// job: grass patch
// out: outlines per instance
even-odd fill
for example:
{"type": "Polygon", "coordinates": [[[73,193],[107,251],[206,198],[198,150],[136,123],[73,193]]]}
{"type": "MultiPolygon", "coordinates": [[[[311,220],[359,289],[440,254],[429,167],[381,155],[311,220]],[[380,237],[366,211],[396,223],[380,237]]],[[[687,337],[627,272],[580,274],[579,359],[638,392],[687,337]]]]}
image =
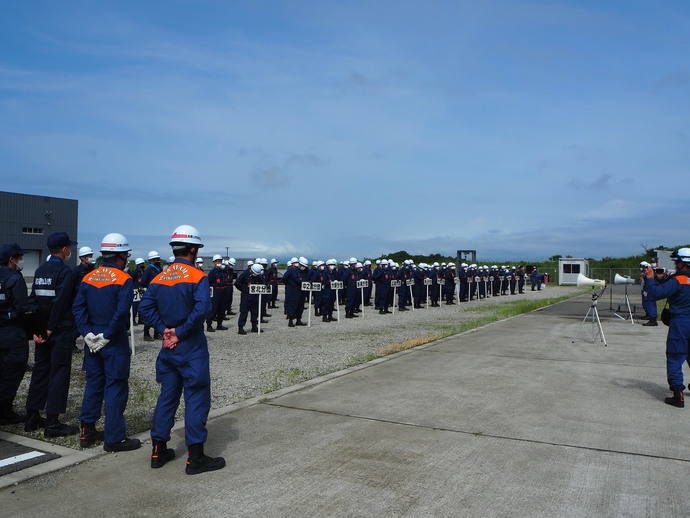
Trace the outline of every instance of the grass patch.
{"type": "Polygon", "coordinates": [[[272,392],[294,384],[302,372],[299,368],[283,369],[281,368],[274,372],[270,387],[264,392],[272,392]]]}
{"type": "Polygon", "coordinates": [[[378,358],[383,355],[376,353],[366,353],[368,354],[357,355],[350,357],[348,361],[348,366],[353,366],[368,362],[378,358]]]}
{"type": "Polygon", "coordinates": [[[513,316],[529,312],[572,298],[573,294],[561,297],[536,300],[521,300],[504,304],[490,305],[474,308],[468,308],[469,311],[479,311],[487,314],[466,322],[450,326],[439,327],[440,334],[416,338],[397,343],[390,344],[378,350],[376,356],[381,357],[412,348],[473,329],[513,316]]]}

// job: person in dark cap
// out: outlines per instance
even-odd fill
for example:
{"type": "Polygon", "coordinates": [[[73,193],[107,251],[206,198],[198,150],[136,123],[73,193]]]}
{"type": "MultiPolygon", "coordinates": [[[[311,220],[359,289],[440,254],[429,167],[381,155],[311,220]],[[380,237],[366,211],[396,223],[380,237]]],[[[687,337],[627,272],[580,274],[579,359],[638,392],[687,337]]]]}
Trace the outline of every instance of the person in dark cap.
{"type": "Polygon", "coordinates": [[[29,356],[28,347],[28,341],[23,324],[23,319],[27,297],[27,287],[21,272],[23,264],[23,256],[25,251],[15,243],[10,243],[2,246],[0,250],[0,425],[16,424],[22,421],[22,417],[14,411],[13,404],[17,391],[25,373],[29,356]]]}
{"type": "Polygon", "coordinates": [[[77,243],[71,240],[66,232],[58,232],[48,236],[47,245],[51,255],[49,260],[41,265],[35,272],[33,284],[27,307],[35,314],[40,315],[43,322],[39,329],[34,329],[33,336],[35,343],[34,364],[26,403],[27,415],[24,431],[30,432],[45,427],[45,437],[57,437],[77,434],[78,427],[59,422],[59,415],[66,412],[71,370],[71,362],[73,350],[78,333],[72,312],[72,306],[75,296],[74,270],[64,263],[70,258],[72,249],[77,243]],[[46,412],[46,420],[39,414],[44,408],[46,412]]]}

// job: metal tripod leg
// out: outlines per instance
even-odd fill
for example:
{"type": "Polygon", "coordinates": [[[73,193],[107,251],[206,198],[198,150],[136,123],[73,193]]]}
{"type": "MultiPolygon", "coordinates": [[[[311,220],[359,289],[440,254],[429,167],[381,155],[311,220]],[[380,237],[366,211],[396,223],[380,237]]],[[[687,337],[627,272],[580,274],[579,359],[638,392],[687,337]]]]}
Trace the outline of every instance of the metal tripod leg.
{"type": "Polygon", "coordinates": [[[594,301],[590,307],[585,317],[579,327],[578,330],[572,340],[573,344],[584,327],[591,313],[592,330],[591,333],[585,332],[591,343],[594,343],[599,334],[601,337],[601,341],[606,347],[607,345],[602,325],[599,316],[596,301],[594,301]]]}

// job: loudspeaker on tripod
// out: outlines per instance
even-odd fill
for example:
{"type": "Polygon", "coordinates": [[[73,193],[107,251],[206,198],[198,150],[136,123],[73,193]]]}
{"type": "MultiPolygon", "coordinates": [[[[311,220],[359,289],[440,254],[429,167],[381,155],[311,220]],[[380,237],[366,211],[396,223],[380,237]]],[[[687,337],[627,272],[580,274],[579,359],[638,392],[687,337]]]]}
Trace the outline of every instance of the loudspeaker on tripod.
{"type": "Polygon", "coordinates": [[[624,285],[634,284],[635,282],[636,281],[628,276],[622,276],[617,273],[616,272],[614,279],[614,284],[617,285],[621,285],[626,284],[624,285]]]}
{"type": "Polygon", "coordinates": [[[606,281],[598,279],[591,279],[587,277],[580,273],[579,272],[577,279],[577,287],[580,288],[592,287],[593,288],[604,288],[606,285],[606,281]]]}

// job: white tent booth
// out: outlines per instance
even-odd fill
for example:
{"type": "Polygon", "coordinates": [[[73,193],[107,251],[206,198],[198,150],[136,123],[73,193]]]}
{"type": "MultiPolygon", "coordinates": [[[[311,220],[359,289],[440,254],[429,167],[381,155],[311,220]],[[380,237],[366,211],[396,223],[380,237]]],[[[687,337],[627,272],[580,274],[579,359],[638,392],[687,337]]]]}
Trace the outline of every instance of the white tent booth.
{"type": "Polygon", "coordinates": [[[559,258],[559,285],[576,285],[578,274],[582,273],[584,276],[589,277],[589,260],[582,258],[559,258]]]}

